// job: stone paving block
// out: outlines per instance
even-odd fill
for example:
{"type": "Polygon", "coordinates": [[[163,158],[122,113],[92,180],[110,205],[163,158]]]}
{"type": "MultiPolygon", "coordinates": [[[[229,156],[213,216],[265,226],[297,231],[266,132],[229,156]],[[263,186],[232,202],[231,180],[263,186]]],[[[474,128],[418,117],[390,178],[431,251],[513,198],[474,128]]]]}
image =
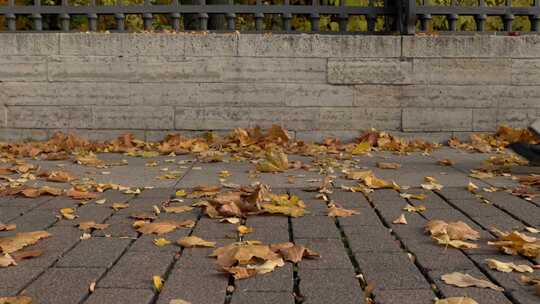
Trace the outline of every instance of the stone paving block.
{"type": "Polygon", "coordinates": [[[333,218],[328,217],[324,216],[303,216],[305,217],[293,218],[292,223],[293,235],[295,239],[298,238],[340,238],[339,231],[336,226],[333,218]]]}
{"type": "Polygon", "coordinates": [[[487,264],[486,259],[494,259],[498,261],[505,262],[511,262],[517,265],[526,265],[531,266],[530,262],[524,258],[520,256],[511,256],[500,253],[495,255],[472,255],[471,257],[484,271],[488,273],[490,277],[494,279],[498,285],[502,286],[506,291],[510,292],[514,292],[527,293],[527,287],[525,284],[521,283],[520,278],[523,274],[517,272],[505,273],[495,270],[491,269],[487,264]]]}
{"type": "Polygon", "coordinates": [[[15,219],[22,215],[25,211],[29,210],[32,207],[0,207],[0,222],[6,223],[15,219]]]}
{"type": "Polygon", "coordinates": [[[61,220],[56,224],[58,225],[75,226],[82,222],[93,221],[97,223],[102,223],[108,219],[112,215],[114,211],[110,207],[95,205],[86,205],[76,209],[75,213],[78,217],[73,220],[61,220]]]}
{"type": "Polygon", "coordinates": [[[489,229],[493,227],[503,230],[516,230],[520,231],[526,226],[522,222],[518,221],[511,217],[507,215],[501,215],[503,216],[480,217],[473,217],[472,219],[476,221],[481,225],[489,229]]]}
{"type": "Polygon", "coordinates": [[[154,292],[150,290],[146,289],[131,289],[109,288],[97,288],[84,303],[87,304],[104,304],[108,303],[123,304],[151,304],[154,296],[154,292]]]}
{"type": "Polygon", "coordinates": [[[188,269],[213,270],[218,271],[219,267],[216,263],[216,258],[208,256],[218,247],[222,247],[226,245],[234,242],[234,240],[214,239],[206,239],[210,241],[216,242],[216,248],[185,248],[182,252],[181,256],[174,265],[174,269],[188,269]]]}
{"type": "Polygon", "coordinates": [[[25,294],[32,297],[41,304],[71,304],[80,302],[88,293],[89,287],[91,283],[97,281],[100,276],[106,271],[102,268],[50,268],[26,289],[25,294]]]}
{"type": "Polygon", "coordinates": [[[528,289],[524,292],[511,292],[511,297],[520,304],[534,304],[538,303],[538,297],[533,289],[535,287],[531,286],[527,286],[526,289],[528,289]]]}
{"type": "Polygon", "coordinates": [[[382,189],[380,190],[376,190],[373,192],[369,194],[370,199],[374,202],[375,205],[380,202],[387,201],[404,201],[404,199],[400,197],[400,193],[394,190],[382,189]]]}
{"type": "Polygon", "coordinates": [[[21,207],[21,210],[25,210],[25,208],[32,208],[42,204],[52,199],[54,197],[48,196],[41,196],[37,198],[14,197],[10,196],[11,197],[2,197],[0,200],[0,208],[5,207],[21,207]]]}
{"type": "Polygon", "coordinates": [[[44,267],[26,267],[21,265],[4,268],[0,269],[0,282],[2,282],[0,289],[0,296],[9,296],[14,295],[17,293],[36,278],[43,272],[47,269],[44,267]]]}
{"type": "Polygon", "coordinates": [[[64,257],[62,257],[56,265],[58,267],[95,267],[108,268],[120,257],[132,241],[128,239],[108,238],[90,238],[90,239],[82,241],[72,250],[67,253],[64,257]]]}
{"type": "Polygon", "coordinates": [[[396,252],[394,253],[381,253],[373,254],[365,253],[355,254],[360,270],[367,282],[374,285],[376,290],[384,290],[388,289],[392,290],[401,289],[430,289],[430,285],[419,270],[404,252],[396,252]]]}
{"type": "Polygon", "coordinates": [[[42,204],[41,204],[35,209],[40,210],[58,210],[62,208],[72,208],[76,207],[79,203],[79,201],[64,197],[55,197],[42,204]]]}
{"type": "Polygon", "coordinates": [[[287,303],[291,304],[295,303],[294,295],[290,292],[243,292],[236,290],[231,299],[231,304],[250,304],[254,303],[261,304],[271,304],[280,303],[287,304],[287,303]]]}
{"type": "Polygon", "coordinates": [[[354,215],[347,217],[341,217],[337,219],[341,227],[343,227],[346,233],[353,233],[358,230],[362,226],[382,226],[383,224],[373,209],[369,208],[364,208],[360,209],[356,208],[351,210],[359,211],[359,214],[354,215]]]}
{"type": "Polygon", "coordinates": [[[28,250],[42,250],[42,255],[36,258],[20,261],[18,264],[25,267],[49,267],[61,257],[65,253],[73,247],[78,242],[82,232],[73,227],[58,226],[54,226],[47,230],[51,235],[51,237],[46,238],[29,247],[28,250]]]}
{"type": "Polygon", "coordinates": [[[409,290],[379,290],[374,293],[376,303],[381,304],[432,304],[435,297],[436,297],[433,291],[425,289],[413,289],[409,290]]]}
{"type": "Polygon", "coordinates": [[[102,230],[96,230],[91,234],[94,236],[101,237],[105,236],[120,237],[128,237],[135,238],[138,236],[138,232],[134,229],[132,225],[135,220],[129,218],[125,215],[115,214],[104,222],[110,226],[102,230]]]}
{"type": "Polygon", "coordinates": [[[287,242],[290,240],[289,233],[289,229],[288,218],[283,216],[254,216],[248,218],[246,222],[246,226],[253,228],[254,231],[244,236],[244,239],[251,240],[258,240],[264,243],[274,243],[287,242]]]}
{"type": "Polygon", "coordinates": [[[58,211],[44,210],[39,210],[35,209],[19,217],[10,223],[17,224],[17,231],[19,232],[30,231],[43,230],[53,225],[58,220],[56,216],[58,214],[58,211]]]}
{"type": "Polygon", "coordinates": [[[256,275],[255,277],[244,280],[236,280],[235,283],[237,292],[292,292],[293,288],[293,275],[292,264],[288,263],[282,267],[277,269],[272,272],[265,275],[256,275]]]}
{"type": "Polygon", "coordinates": [[[425,239],[409,240],[405,240],[405,246],[410,252],[414,254],[419,265],[426,271],[437,270],[457,271],[463,269],[473,269],[476,267],[463,252],[457,249],[445,247],[437,244],[427,236],[424,236],[425,239]]]}
{"type": "Polygon", "coordinates": [[[193,235],[205,239],[236,239],[237,233],[236,226],[226,223],[219,222],[219,220],[207,218],[201,218],[193,230],[193,235]]]}
{"type": "Polygon", "coordinates": [[[356,233],[346,234],[351,250],[356,254],[358,253],[371,252],[399,252],[401,251],[399,242],[392,236],[389,230],[383,227],[369,226],[362,226],[354,232],[356,233]]]}
{"type": "Polygon", "coordinates": [[[307,269],[347,269],[352,270],[353,268],[345,247],[341,240],[335,239],[299,239],[295,239],[295,243],[306,247],[319,253],[320,257],[312,259],[303,259],[300,264],[302,268],[307,269]]]}
{"type": "Polygon", "coordinates": [[[169,267],[173,261],[173,255],[167,252],[149,252],[145,253],[129,251],[118,260],[118,261],[107,273],[103,279],[98,282],[97,286],[101,288],[120,288],[153,289],[152,277],[157,275],[163,277],[169,267]]]}
{"type": "Polygon", "coordinates": [[[471,217],[492,217],[503,216],[510,217],[504,212],[499,209],[492,204],[487,204],[478,199],[470,199],[465,200],[451,200],[450,202],[460,210],[465,213],[471,217]]]}
{"type": "Polygon", "coordinates": [[[299,267],[300,289],[301,294],[304,298],[303,303],[309,304],[338,303],[365,303],[362,291],[353,271],[341,269],[330,270],[306,269],[299,267]]]}
{"type": "Polygon", "coordinates": [[[334,191],[330,196],[332,200],[339,204],[345,208],[368,208],[370,207],[369,203],[362,193],[357,193],[346,191],[334,191]]]}
{"type": "Polygon", "coordinates": [[[189,235],[190,231],[187,229],[178,229],[174,231],[160,236],[152,234],[153,235],[142,235],[136,239],[130,247],[129,250],[131,252],[137,251],[142,253],[145,252],[152,252],[159,251],[172,252],[172,253],[180,251],[181,247],[175,243],[176,241],[181,238],[189,235]],[[171,244],[161,247],[156,246],[153,241],[159,238],[164,238],[170,241],[171,244]]]}
{"type": "Polygon", "coordinates": [[[155,188],[151,189],[146,189],[139,194],[137,195],[137,199],[149,199],[147,198],[160,200],[166,200],[170,198],[175,194],[176,190],[173,188],[155,188]]]}
{"type": "MultiPolygon", "coordinates": [[[[489,289],[484,289],[475,287],[461,288],[446,284],[441,280],[441,275],[453,272],[451,271],[447,271],[443,272],[439,271],[435,271],[427,273],[439,288],[444,297],[470,297],[483,303],[496,304],[508,304],[512,303],[502,292],[489,289]]],[[[486,280],[487,278],[478,270],[460,271],[476,278],[486,280]]]]}
{"type": "Polygon", "coordinates": [[[484,196],[494,204],[499,207],[506,211],[515,216],[526,223],[531,226],[540,226],[540,208],[533,203],[527,201],[511,195],[507,193],[497,192],[492,193],[486,193],[484,196]]]}
{"type": "Polygon", "coordinates": [[[170,300],[175,299],[182,299],[193,304],[220,304],[224,302],[226,293],[226,289],[228,285],[228,278],[225,274],[216,272],[212,270],[188,269],[174,269],[171,273],[164,285],[163,289],[158,298],[157,304],[169,304],[170,300]]]}

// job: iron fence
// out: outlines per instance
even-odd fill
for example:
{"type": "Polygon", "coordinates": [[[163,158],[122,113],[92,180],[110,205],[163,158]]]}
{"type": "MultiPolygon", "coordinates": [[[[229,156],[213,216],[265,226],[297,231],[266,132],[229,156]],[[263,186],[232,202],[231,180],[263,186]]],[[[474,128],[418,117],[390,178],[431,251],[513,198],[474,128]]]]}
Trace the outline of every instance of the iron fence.
{"type": "Polygon", "coordinates": [[[0,0],[0,30],[7,31],[29,30],[34,31],[96,31],[169,30],[173,31],[198,30],[253,31],[339,33],[392,33],[413,34],[419,32],[444,31],[525,31],[538,32],[540,19],[540,0],[466,0],[16,0],[0,0]],[[133,22],[139,26],[132,26],[133,22]]]}

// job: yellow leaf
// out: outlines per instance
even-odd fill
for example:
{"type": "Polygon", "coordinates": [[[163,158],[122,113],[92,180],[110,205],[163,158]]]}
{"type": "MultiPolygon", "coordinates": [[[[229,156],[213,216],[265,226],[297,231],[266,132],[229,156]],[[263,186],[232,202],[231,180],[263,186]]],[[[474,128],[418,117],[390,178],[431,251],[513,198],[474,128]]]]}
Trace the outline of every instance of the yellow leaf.
{"type": "Polygon", "coordinates": [[[45,231],[35,231],[33,232],[20,232],[13,236],[4,237],[0,237],[0,252],[5,253],[12,253],[25,247],[31,245],[35,244],[39,240],[50,236],[52,235],[45,231]]]}
{"type": "Polygon", "coordinates": [[[425,194],[421,193],[422,194],[417,194],[401,193],[400,195],[402,198],[409,199],[424,200],[426,198],[425,194]]]}
{"type": "Polygon", "coordinates": [[[11,297],[0,297],[0,304],[31,304],[33,303],[32,298],[31,298],[27,296],[15,296],[11,297]]]}
{"type": "Polygon", "coordinates": [[[370,145],[369,141],[363,141],[355,146],[355,148],[351,151],[352,155],[359,155],[364,154],[370,151],[371,149],[371,143],[370,145]]]}
{"type": "Polygon", "coordinates": [[[11,266],[16,266],[17,264],[15,260],[7,253],[3,255],[0,255],[0,268],[3,268],[11,266]]]}
{"type": "Polygon", "coordinates": [[[72,208],[64,208],[60,209],[60,213],[64,219],[72,220],[76,218],[76,215],[74,213],[74,209],[72,208]]]}
{"type": "Polygon", "coordinates": [[[113,203],[111,208],[115,210],[116,211],[121,210],[119,209],[124,209],[129,207],[129,204],[125,203],[113,203]]]}
{"type": "Polygon", "coordinates": [[[153,276],[153,282],[155,290],[159,293],[162,290],[163,286],[163,279],[159,276],[153,276]]]}
{"type": "Polygon", "coordinates": [[[467,188],[468,191],[472,193],[476,193],[477,189],[478,191],[478,186],[477,186],[473,183],[470,181],[469,182],[467,188]]]}
{"type": "Polygon", "coordinates": [[[492,289],[496,291],[504,291],[504,289],[488,281],[475,278],[470,275],[457,272],[452,272],[454,273],[445,274],[440,277],[445,283],[459,287],[473,287],[471,286],[482,288],[487,288],[492,289]]]}
{"type": "Polygon", "coordinates": [[[408,204],[402,209],[409,212],[422,212],[426,210],[428,209],[423,205],[416,206],[416,207],[409,204],[408,204]]]}
{"type": "Polygon", "coordinates": [[[248,227],[244,225],[241,225],[237,227],[237,231],[242,235],[243,235],[253,232],[253,228],[252,227],[248,227]]]}
{"type": "Polygon", "coordinates": [[[453,166],[454,164],[454,162],[452,160],[448,159],[442,159],[444,160],[440,160],[437,162],[439,165],[446,166],[453,166]]]}
{"type": "Polygon", "coordinates": [[[397,169],[401,168],[401,164],[397,163],[396,163],[378,162],[377,165],[378,168],[383,169],[397,169]]]}
{"type": "Polygon", "coordinates": [[[352,171],[347,173],[347,177],[348,179],[359,180],[363,180],[369,176],[373,176],[373,172],[369,170],[365,171],[352,171]]]}
{"type": "Polygon", "coordinates": [[[355,210],[353,210],[337,207],[336,205],[332,204],[328,209],[328,216],[331,217],[347,217],[359,214],[359,212],[355,210]]]}
{"type": "Polygon", "coordinates": [[[393,221],[393,224],[406,224],[404,225],[408,224],[406,218],[405,219],[405,214],[402,213],[398,218],[393,221]]]}
{"type": "Polygon", "coordinates": [[[257,271],[257,273],[263,274],[271,272],[275,270],[275,268],[279,267],[283,267],[285,264],[282,258],[277,258],[279,259],[269,260],[260,265],[247,265],[248,270],[249,269],[253,269],[257,271]]]}
{"type": "Polygon", "coordinates": [[[177,190],[175,194],[177,198],[178,197],[185,197],[187,194],[185,190],[181,189],[179,190],[177,190]]]}
{"type": "Polygon", "coordinates": [[[259,161],[256,166],[258,171],[263,172],[282,172],[287,170],[289,166],[287,155],[284,152],[277,149],[271,149],[265,152],[265,159],[259,161]]]}
{"type": "Polygon", "coordinates": [[[156,246],[161,247],[163,247],[172,243],[168,240],[164,238],[156,238],[158,239],[154,239],[153,242],[156,246]]]}
{"type": "Polygon", "coordinates": [[[87,222],[82,222],[78,224],[79,229],[84,231],[92,229],[102,230],[107,228],[110,225],[108,224],[98,224],[94,222],[96,221],[85,221],[87,222]]]}
{"type": "Polygon", "coordinates": [[[224,178],[231,176],[230,172],[226,170],[222,170],[224,171],[220,171],[219,176],[219,177],[224,178]]]}
{"type": "Polygon", "coordinates": [[[425,230],[429,232],[432,236],[437,237],[447,235],[450,240],[476,240],[480,238],[480,234],[465,223],[460,221],[447,223],[441,220],[430,220],[426,225],[425,230]]]}
{"type": "Polygon", "coordinates": [[[177,244],[181,246],[186,248],[199,247],[215,247],[215,242],[206,241],[198,237],[194,236],[187,236],[189,237],[184,237],[178,240],[177,239],[177,244]]]}
{"type": "Polygon", "coordinates": [[[434,304],[480,304],[474,300],[474,299],[466,297],[453,297],[449,298],[436,300],[434,304]]]}
{"type": "Polygon", "coordinates": [[[459,240],[452,240],[447,236],[449,235],[441,235],[443,236],[436,237],[432,237],[433,239],[437,241],[438,244],[446,246],[450,246],[455,248],[468,249],[474,249],[480,247],[476,244],[475,244],[459,240]]]}
{"type": "Polygon", "coordinates": [[[486,259],[486,261],[488,265],[491,269],[495,269],[502,272],[510,272],[514,271],[521,272],[528,272],[532,273],[534,271],[532,267],[529,266],[524,264],[522,265],[517,265],[513,263],[509,262],[509,263],[502,262],[494,259],[486,259]]]}

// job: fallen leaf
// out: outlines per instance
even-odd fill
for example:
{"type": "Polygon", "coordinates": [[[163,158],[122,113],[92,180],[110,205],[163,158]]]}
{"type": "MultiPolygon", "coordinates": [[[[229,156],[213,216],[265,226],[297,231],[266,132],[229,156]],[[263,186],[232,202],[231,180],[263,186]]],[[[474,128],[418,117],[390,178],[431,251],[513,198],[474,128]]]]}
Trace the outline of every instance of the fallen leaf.
{"type": "Polygon", "coordinates": [[[265,158],[258,162],[256,167],[258,171],[263,172],[282,172],[287,170],[289,166],[287,155],[282,151],[275,149],[271,149],[266,151],[265,158]]]}
{"type": "Polygon", "coordinates": [[[11,231],[16,229],[16,224],[4,224],[0,223],[0,231],[11,231]]]}
{"type": "Polygon", "coordinates": [[[394,163],[378,162],[377,165],[378,168],[383,169],[398,169],[402,167],[402,165],[398,163],[394,163]]]}
{"type": "Polygon", "coordinates": [[[513,263],[509,262],[507,263],[503,262],[493,259],[486,259],[487,264],[491,269],[495,269],[502,272],[506,272],[506,273],[514,271],[521,272],[528,272],[532,273],[534,271],[532,267],[524,264],[522,265],[517,265],[513,263]]]}
{"type": "Polygon", "coordinates": [[[97,194],[92,192],[80,191],[73,188],[66,192],[66,195],[74,199],[81,200],[90,200],[95,199],[97,198],[97,194]]]}
{"type": "Polygon", "coordinates": [[[248,234],[252,232],[253,232],[253,228],[252,227],[248,227],[244,225],[241,225],[237,227],[237,232],[238,230],[239,234],[243,235],[248,234]]]}
{"type": "Polygon", "coordinates": [[[159,276],[153,276],[153,284],[156,291],[158,293],[162,290],[163,286],[163,279],[159,276]]]}
{"type": "Polygon", "coordinates": [[[290,247],[280,249],[279,252],[283,257],[284,259],[293,263],[297,263],[301,261],[304,257],[312,258],[313,257],[319,257],[319,254],[301,245],[296,244],[290,247]]]}
{"type": "Polygon", "coordinates": [[[398,218],[393,221],[393,224],[406,224],[404,225],[408,224],[406,218],[405,219],[405,214],[402,213],[398,218]]]}
{"type": "Polygon", "coordinates": [[[169,304],[191,304],[193,303],[180,299],[173,299],[169,301],[169,304]]]}
{"type": "MultiPolygon", "coordinates": [[[[533,227],[525,227],[525,230],[529,231],[528,232],[536,234],[536,233],[540,233],[540,230],[533,227]]],[[[0,227],[0,231],[2,230],[0,227]]],[[[0,226],[1,228],[1,224],[0,226]]]]}
{"type": "Polygon", "coordinates": [[[335,206],[337,205],[332,204],[327,210],[329,218],[330,217],[347,217],[359,214],[359,211],[342,208],[335,206]]]}
{"type": "Polygon", "coordinates": [[[510,232],[510,233],[497,230],[498,229],[492,229],[492,232],[498,237],[498,241],[493,241],[488,242],[488,245],[492,245],[497,247],[503,252],[507,254],[515,255],[520,254],[527,257],[534,258],[540,256],[540,240],[534,237],[528,236],[522,233],[515,231],[510,232]]]}
{"type": "Polygon", "coordinates": [[[442,235],[448,235],[450,240],[476,240],[480,238],[480,234],[465,223],[460,221],[447,223],[441,220],[430,220],[426,225],[425,230],[433,236],[438,237],[442,235]]]}
{"type": "Polygon", "coordinates": [[[206,241],[201,238],[194,236],[187,236],[177,240],[177,244],[181,246],[186,248],[201,247],[211,247],[209,248],[215,247],[215,242],[206,241]]]}
{"type": "Polygon", "coordinates": [[[436,300],[434,304],[480,304],[474,300],[474,299],[466,297],[451,297],[449,298],[436,300]]]}
{"type": "Polygon", "coordinates": [[[18,262],[25,259],[29,259],[41,256],[44,253],[40,250],[24,250],[20,251],[17,251],[12,253],[11,255],[13,259],[17,262],[18,262]]]}
{"type": "Polygon", "coordinates": [[[158,239],[154,239],[153,242],[156,246],[161,247],[163,247],[172,243],[168,240],[164,238],[156,238],[158,239]]]}
{"type": "Polygon", "coordinates": [[[405,199],[411,199],[420,200],[424,200],[426,198],[425,194],[421,193],[422,194],[417,194],[401,193],[400,196],[401,197],[405,199]]]}
{"type": "Polygon", "coordinates": [[[106,199],[99,199],[101,200],[96,200],[95,203],[99,205],[101,205],[106,204],[104,203],[108,200],[106,199]]]}
{"type": "Polygon", "coordinates": [[[448,159],[443,159],[436,162],[440,165],[445,166],[453,166],[454,164],[454,162],[452,160],[448,159]]]}
{"type": "Polygon", "coordinates": [[[404,207],[403,206],[403,210],[410,212],[419,212],[417,213],[423,212],[428,209],[423,205],[415,206],[408,204],[404,207]]]}
{"type": "Polygon", "coordinates": [[[51,236],[51,234],[45,231],[36,231],[32,232],[20,232],[13,236],[4,237],[0,237],[0,253],[12,253],[21,249],[27,246],[35,244],[39,240],[51,236]]]}
{"type": "Polygon", "coordinates": [[[167,207],[162,207],[165,212],[168,213],[182,213],[187,212],[193,210],[193,207],[189,206],[169,206],[167,207]]]}
{"type": "Polygon", "coordinates": [[[470,181],[469,182],[467,186],[467,190],[472,193],[476,193],[476,191],[480,188],[470,181]]]}
{"type": "Polygon", "coordinates": [[[478,245],[473,243],[467,242],[460,240],[456,240],[450,239],[448,235],[445,234],[438,237],[432,236],[433,239],[436,240],[438,244],[445,246],[449,246],[454,248],[463,249],[475,249],[479,247],[478,245]]]}
{"type": "MultiPolygon", "coordinates": [[[[179,227],[184,227],[189,228],[194,226],[194,221],[190,220],[186,220],[181,222],[170,220],[160,220],[162,221],[151,222],[153,223],[142,222],[140,226],[136,227],[137,231],[143,234],[156,234],[161,235],[173,231],[179,227]]],[[[134,225],[139,223],[135,222],[134,225]]]]}
{"type": "Polygon", "coordinates": [[[0,268],[5,268],[11,266],[16,266],[17,264],[15,260],[7,253],[3,255],[0,255],[0,268]]]}
{"type": "Polygon", "coordinates": [[[369,170],[367,171],[354,171],[348,172],[346,176],[348,179],[357,180],[362,180],[362,181],[369,176],[373,176],[373,172],[369,170]]]}
{"type": "Polygon", "coordinates": [[[93,229],[100,230],[107,229],[105,228],[109,227],[109,224],[98,224],[94,222],[96,221],[86,221],[78,224],[79,229],[85,231],[93,229]]]}
{"type": "Polygon", "coordinates": [[[440,277],[445,283],[459,287],[472,287],[487,288],[492,289],[496,291],[504,291],[504,289],[488,281],[475,278],[470,275],[457,272],[452,272],[454,273],[445,274],[440,277]]]}
{"type": "Polygon", "coordinates": [[[130,207],[128,203],[113,203],[111,207],[113,209],[116,211],[130,207]]]}
{"type": "Polygon", "coordinates": [[[11,297],[0,297],[0,304],[32,304],[32,298],[27,296],[15,296],[11,297]]]}
{"type": "Polygon", "coordinates": [[[95,291],[96,283],[95,281],[94,281],[90,283],[89,288],[89,292],[92,293],[95,291]]]}
{"type": "Polygon", "coordinates": [[[363,141],[355,146],[353,150],[351,152],[352,155],[359,155],[364,154],[370,151],[371,149],[371,145],[369,141],[363,141]]]}
{"type": "Polygon", "coordinates": [[[76,211],[72,208],[64,208],[60,209],[60,213],[64,219],[72,220],[76,218],[77,216],[73,213],[76,211]]]}
{"type": "Polygon", "coordinates": [[[226,222],[232,224],[236,224],[240,223],[240,219],[235,217],[228,217],[230,218],[225,218],[220,220],[220,222],[226,222]]]}
{"type": "Polygon", "coordinates": [[[247,265],[248,270],[249,269],[254,269],[257,273],[262,274],[268,273],[273,271],[278,267],[283,267],[285,264],[283,259],[281,258],[277,258],[279,259],[269,260],[260,265],[247,265]]]}

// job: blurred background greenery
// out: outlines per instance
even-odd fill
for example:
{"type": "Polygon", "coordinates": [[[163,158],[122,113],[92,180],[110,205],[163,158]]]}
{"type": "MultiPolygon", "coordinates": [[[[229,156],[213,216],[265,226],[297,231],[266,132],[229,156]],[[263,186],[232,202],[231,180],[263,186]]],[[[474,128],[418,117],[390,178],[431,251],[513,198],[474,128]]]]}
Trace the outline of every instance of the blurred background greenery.
{"type": "MultiPolygon", "coordinates": [[[[291,22],[292,30],[302,32],[310,32],[312,25],[309,15],[293,15],[291,22]]],[[[347,25],[347,30],[351,32],[366,32],[368,28],[368,21],[366,16],[350,16],[347,25]]],[[[339,19],[337,15],[320,15],[320,31],[335,32],[339,30],[339,19]]],[[[172,30],[170,17],[166,14],[153,14],[152,31],[172,30]]],[[[255,19],[253,15],[237,14],[236,27],[239,31],[255,31],[255,19]]],[[[142,14],[126,14],[125,29],[129,31],[140,31],[144,30],[142,14]]],[[[278,31],[282,29],[282,18],[278,15],[265,15],[263,21],[265,30],[273,30],[278,31]]],[[[460,16],[457,22],[457,31],[474,31],[477,27],[473,16],[460,16]]],[[[434,16],[427,31],[432,32],[448,30],[448,21],[446,16],[434,16]]],[[[73,15],[70,21],[70,28],[75,31],[88,31],[88,20],[86,16],[73,15]]],[[[116,26],[116,21],[113,15],[100,15],[98,21],[98,31],[114,30],[116,26]]],[[[512,31],[530,31],[531,25],[528,16],[516,16],[512,26],[512,31]]],[[[43,15],[43,30],[59,30],[61,26],[57,15],[43,15]]],[[[495,16],[488,16],[485,27],[486,31],[503,31],[503,21],[501,17],[495,16]]],[[[181,17],[181,30],[196,30],[198,23],[196,16],[186,14],[181,17]]],[[[345,0],[345,6],[384,6],[384,0],[345,0]]],[[[375,19],[375,31],[389,31],[391,27],[391,20],[386,17],[380,16],[375,19]]],[[[210,16],[209,29],[225,29],[225,19],[223,15],[217,16],[210,16]]],[[[31,30],[33,21],[27,16],[17,16],[17,30],[31,30]]],[[[423,3],[427,5],[450,5],[451,0],[416,0],[419,5],[423,3]]],[[[517,7],[532,6],[534,0],[513,0],[511,5],[517,7]]],[[[506,6],[506,0],[485,0],[486,6],[506,6]]],[[[458,5],[465,6],[478,6],[478,0],[457,0],[458,5]]],[[[89,5],[91,0],[68,0],[69,5],[80,6],[89,5]]],[[[290,0],[290,5],[311,5],[311,0],[290,0]]],[[[145,0],[123,0],[123,5],[142,5],[145,0]]],[[[116,0],[96,0],[96,5],[116,5],[116,0]]],[[[234,0],[233,4],[254,5],[257,0],[234,0]]],[[[321,5],[331,5],[338,6],[340,0],[319,0],[321,5]]],[[[42,5],[60,5],[61,0],[41,0],[42,5]]],[[[34,0],[16,0],[16,5],[32,5],[34,0]]],[[[263,4],[283,4],[283,0],[263,0],[263,4]]],[[[151,4],[170,4],[170,0],[151,0],[151,4]]],[[[0,16],[0,30],[6,30],[4,16],[0,16]]],[[[229,3],[229,0],[207,0],[207,3],[229,3]]],[[[198,0],[181,0],[181,4],[190,4],[198,0]]],[[[8,0],[0,0],[0,5],[6,5],[8,0]]]]}

